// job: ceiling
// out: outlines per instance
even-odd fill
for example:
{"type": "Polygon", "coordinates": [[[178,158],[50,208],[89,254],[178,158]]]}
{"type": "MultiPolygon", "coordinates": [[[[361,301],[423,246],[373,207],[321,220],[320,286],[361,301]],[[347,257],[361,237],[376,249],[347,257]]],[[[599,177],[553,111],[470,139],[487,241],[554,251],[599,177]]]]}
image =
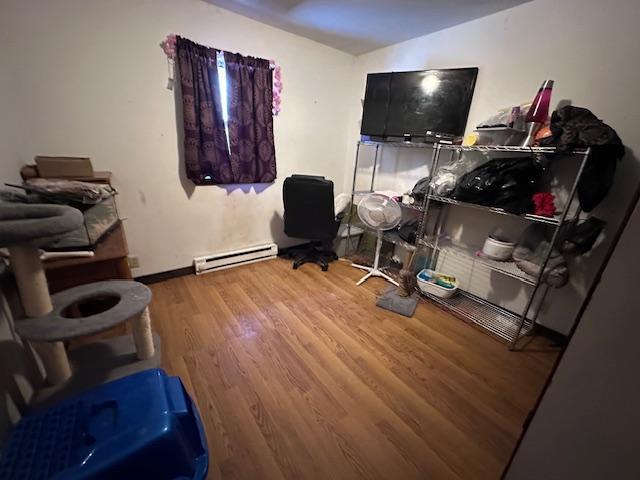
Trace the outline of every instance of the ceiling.
{"type": "Polygon", "coordinates": [[[362,54],[389,45],[420,36],[497,12],[526,2],[531,0],[309,0],[205,0],[210,3],[262,22],[319,42],[351,54],[362,54]]]}

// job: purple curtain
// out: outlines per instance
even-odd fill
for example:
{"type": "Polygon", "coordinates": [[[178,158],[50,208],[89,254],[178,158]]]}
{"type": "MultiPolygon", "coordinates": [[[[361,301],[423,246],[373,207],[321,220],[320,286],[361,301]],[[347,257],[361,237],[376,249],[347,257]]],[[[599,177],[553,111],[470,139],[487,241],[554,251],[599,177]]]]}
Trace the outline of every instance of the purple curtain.
{"type": "Polygon", "coordinates": [[[229,116],[228,124],[231,155],[231,169],[235,183],[262,183],[273,182],[276,177],[276,166],[273,127],[273,118],[272,107],[273,103],[272,74],[268,60],[224,52],[228,82],[229,98],[228,112],[229,116]]]}
{"type": "Polygon", "coordinates": [[[199,45],[178,36],[176,43],[179,76],[181,81],[184,130],[184,153],[187,177],[197,185],[212,184],[236,183],[229,154],[218,85],[217,50],[199,45]]]}

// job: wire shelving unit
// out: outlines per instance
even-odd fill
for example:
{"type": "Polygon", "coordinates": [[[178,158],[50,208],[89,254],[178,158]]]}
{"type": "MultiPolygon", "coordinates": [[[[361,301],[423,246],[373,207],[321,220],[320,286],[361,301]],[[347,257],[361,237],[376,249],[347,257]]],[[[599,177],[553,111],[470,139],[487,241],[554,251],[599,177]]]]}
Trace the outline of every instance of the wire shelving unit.
{"type": "MultiPolygon", "coordinates": [[[[569,153],[559,152],[553,147],[483,146],[463,146],[438,143],[419,143],[361,141],[357,143],[351,196],[352,204],[356,196],[373,193],[380,150],[385,147],[398,148],[431,149],[431,155],[425,155],[425,162],[432,176],[438,170],[442,152],[448,152],[451,160],[456,152],[459,158],[462,152],[479,152],[487,155],[505,153],[528,155],[561,155],[581,158],[576,174],[572,180],[567,199],[561,211],[550,217],[527,214],[515,215],[498,208],[463,202],[437,195],[430,187],[422,202],[418,204],[401,204],[401,206],[419,212],[416,240],[413,244],[401,240],[396,232],[385,232],[384,239],[407,249],[424,249],[428,252],[426,264],[435,269],[439,258],[450,255],[466,260],[472,269],[476,264],[527,285],[528,293],[524,308],[520,313],[513,312],[462,289],[452,298],[444,299],[420,292],[423,297],[453,312],[459,316],[485,329],[509,343],[511,349],[515,349],[519,340],[533,330],[540,308],[533,310],[534,300],[538,298],[538,306],[543,304],[549,287],[543,281],[544,272],[552,252],[559,240],[560,231],[567,221],[576,221],[580,213],[579,207],[570,218],[569,213],[575,198],[578,185],[590,153],[590,149],[576,149],[569,153]],[[544,224],[553,229],[549,247],[537,276],[531,276],[518,269],[514,262],[500,262],[477,256],[474,249],[441,241],[447,215],[443,215],[443,210],[450,207],[482,210],[493,214],[519,217],[527,221],[544,224]],[[363,146],[375,149],[369,190],[355,190],[360,151],[363,146]],[[427,221],[433,215],[432,231],[426,233],[427,221]],[[435,203],[443,207],[434,213],[435,203]]],[[[347,221],[347,238],[351,237],[352,209],[347,221]]]]}
{"type": "Polygon", "coordinates": [[[420,292],[424,297],[447,309],[496,335],[501,338],[508,341],[529,334],[533,328],[534,320],[530,319],[519,329],[520,316],[510,311],[463,290],[459,290],[456,295],[448,299],[444,299],[424,292],[420,292]]]}
{"type": "Polygon", "coordinates": [[[440,242],[436,243],[434,240],[420,239],[419,246],[423,246],[438,251],[440,255],[444,255],[457,257],[484,267],[488,269],[516,279],[527,285],[535,285],[535,278],[518,269],[514,261],[498,261],[476,255],[477,249],[475,249],[449,243],[444,245],[440,242]]]}
{"type": "MultiPolygon", "coordinates": [[[[500,215],[516,216],[531,222],[543,223],[553,229],[549,246],[544,256],[537,276],[528,275],[520,271],[513,262],[498,262],[476,256],[473,252],[455,245],[441,245],[440,240],[446,221],[446,215],[438,215],[431,232],[424,238],[425,231],[420,231],[419,242],[430,251],[427,263],[431,268],[435,268],[441,254],[450,254],[466,257],[470,262],[472,269],[474,264],[479,263],[489,269],[513,278],[530,286],[524,308],[520,313],[511,312],[494,303],[465,291],[459,291],[458,295],[446,300],[428,295],[424,295],[510,343],[510,349],[515,349],[519,339],[533,330],[540,308],[532,309],[535,299],[542,305],[548,291],[548,285],[543,282],[544,273],[553,250],[559,241],[561,228],[568,220],[577,220],[581,209],[577,208],[570,219],[569,214],[573,204],[579,182],[590,154],[590,149],[582,149],[567,153],[557,152],[554,147],[477,146],[468,147],[444,145],[436,145],[432,171],[437,172],[442,151],[451,151],[459,153],[464,151],[479,152],[486,154],[505,152],[528,155],[570,155],[581,159],[576,175],[572,179],[568,196],[561,211],[552,217],[533,215],[514,215],[498,208],[483,206],[459,201],[436,195],[430,186],[427,196],[423,215],[425,219],[430,216],[432,204],[437,203],[447,206],[478,209],[500,215]]],[[[426,220],[421,223],[426,226],[426,220]]]]}
{"type": "MultiPolygon", "coordinates": [[[[375,191],[374,188],[380,152],[384,148],[431,149],[429,172],[431,172],[434,165],[437,143],[386,142],[373,141],[369,140],[365,141],[357,141],[351,193],[351,205],[354,206],[355,197],[366,195],[375,191]],[[356,190],[356,177],[359,164],[361,149],[362,146],[375,148],[374,153],[373,165],[369,189],[363,190],[356,190]]],[[[399,203],[402,208],[414,211],[420,213],[418,221],[418,233],[424,230],[423,222],[425,218],[424,212],[426,207],[427,199],[425,195],[424,200],[417,204],[399,203]]],[[[383,239],[407,248],[414,249],[418,247],[418,235],[414,243],[404,242],[395,242],[391,241],[392,236],[387,232],[383,239]]],[[[347,218],[347,245],[351,245],[351,228],[353,220],[353,206],[347,218]]]]}

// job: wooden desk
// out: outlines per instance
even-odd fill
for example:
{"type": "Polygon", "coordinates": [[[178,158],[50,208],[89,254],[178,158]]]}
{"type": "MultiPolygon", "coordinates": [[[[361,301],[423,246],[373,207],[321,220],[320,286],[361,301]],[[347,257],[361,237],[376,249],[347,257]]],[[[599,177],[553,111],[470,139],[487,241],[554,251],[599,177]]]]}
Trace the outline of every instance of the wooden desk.
{"type": "Polygon", "coordinates": [[[54,293],[75,286],[97,281],[112,279],[131,279],[132,277],[127,258],[129,252],[122,222],[120,220],[115,228],[100,241],[94,251],[96,256],[90,257],[54,260],[45,262],[44,264],[50,292],[54,293]]]}

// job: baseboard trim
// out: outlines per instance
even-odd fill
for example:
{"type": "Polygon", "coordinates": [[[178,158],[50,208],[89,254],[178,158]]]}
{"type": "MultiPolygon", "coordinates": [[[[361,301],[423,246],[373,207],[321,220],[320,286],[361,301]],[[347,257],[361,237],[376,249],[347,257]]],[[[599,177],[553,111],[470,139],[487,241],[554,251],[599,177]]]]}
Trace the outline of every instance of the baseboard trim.
{"type": "MultiPolygon", "coordinates": [[[[193,274],[195,275],[195,271],[193,266],[184,267],[162,272],[134,277],[134,280],[148,285],[170,279],[193,274]]],[[[291,246],[283,248],[278,247],[278,257],[284,257],[293,250],[308,246],[312,242],[306,242],[301,244],[291,246]]]]}
{"type": "Polygon", "coordinates": [[[193,266],[188,266],[180,268],[163,272],[140,276],[133,278],[137,281],[147,285],[183,276],[195,274],[193,266]]]}

